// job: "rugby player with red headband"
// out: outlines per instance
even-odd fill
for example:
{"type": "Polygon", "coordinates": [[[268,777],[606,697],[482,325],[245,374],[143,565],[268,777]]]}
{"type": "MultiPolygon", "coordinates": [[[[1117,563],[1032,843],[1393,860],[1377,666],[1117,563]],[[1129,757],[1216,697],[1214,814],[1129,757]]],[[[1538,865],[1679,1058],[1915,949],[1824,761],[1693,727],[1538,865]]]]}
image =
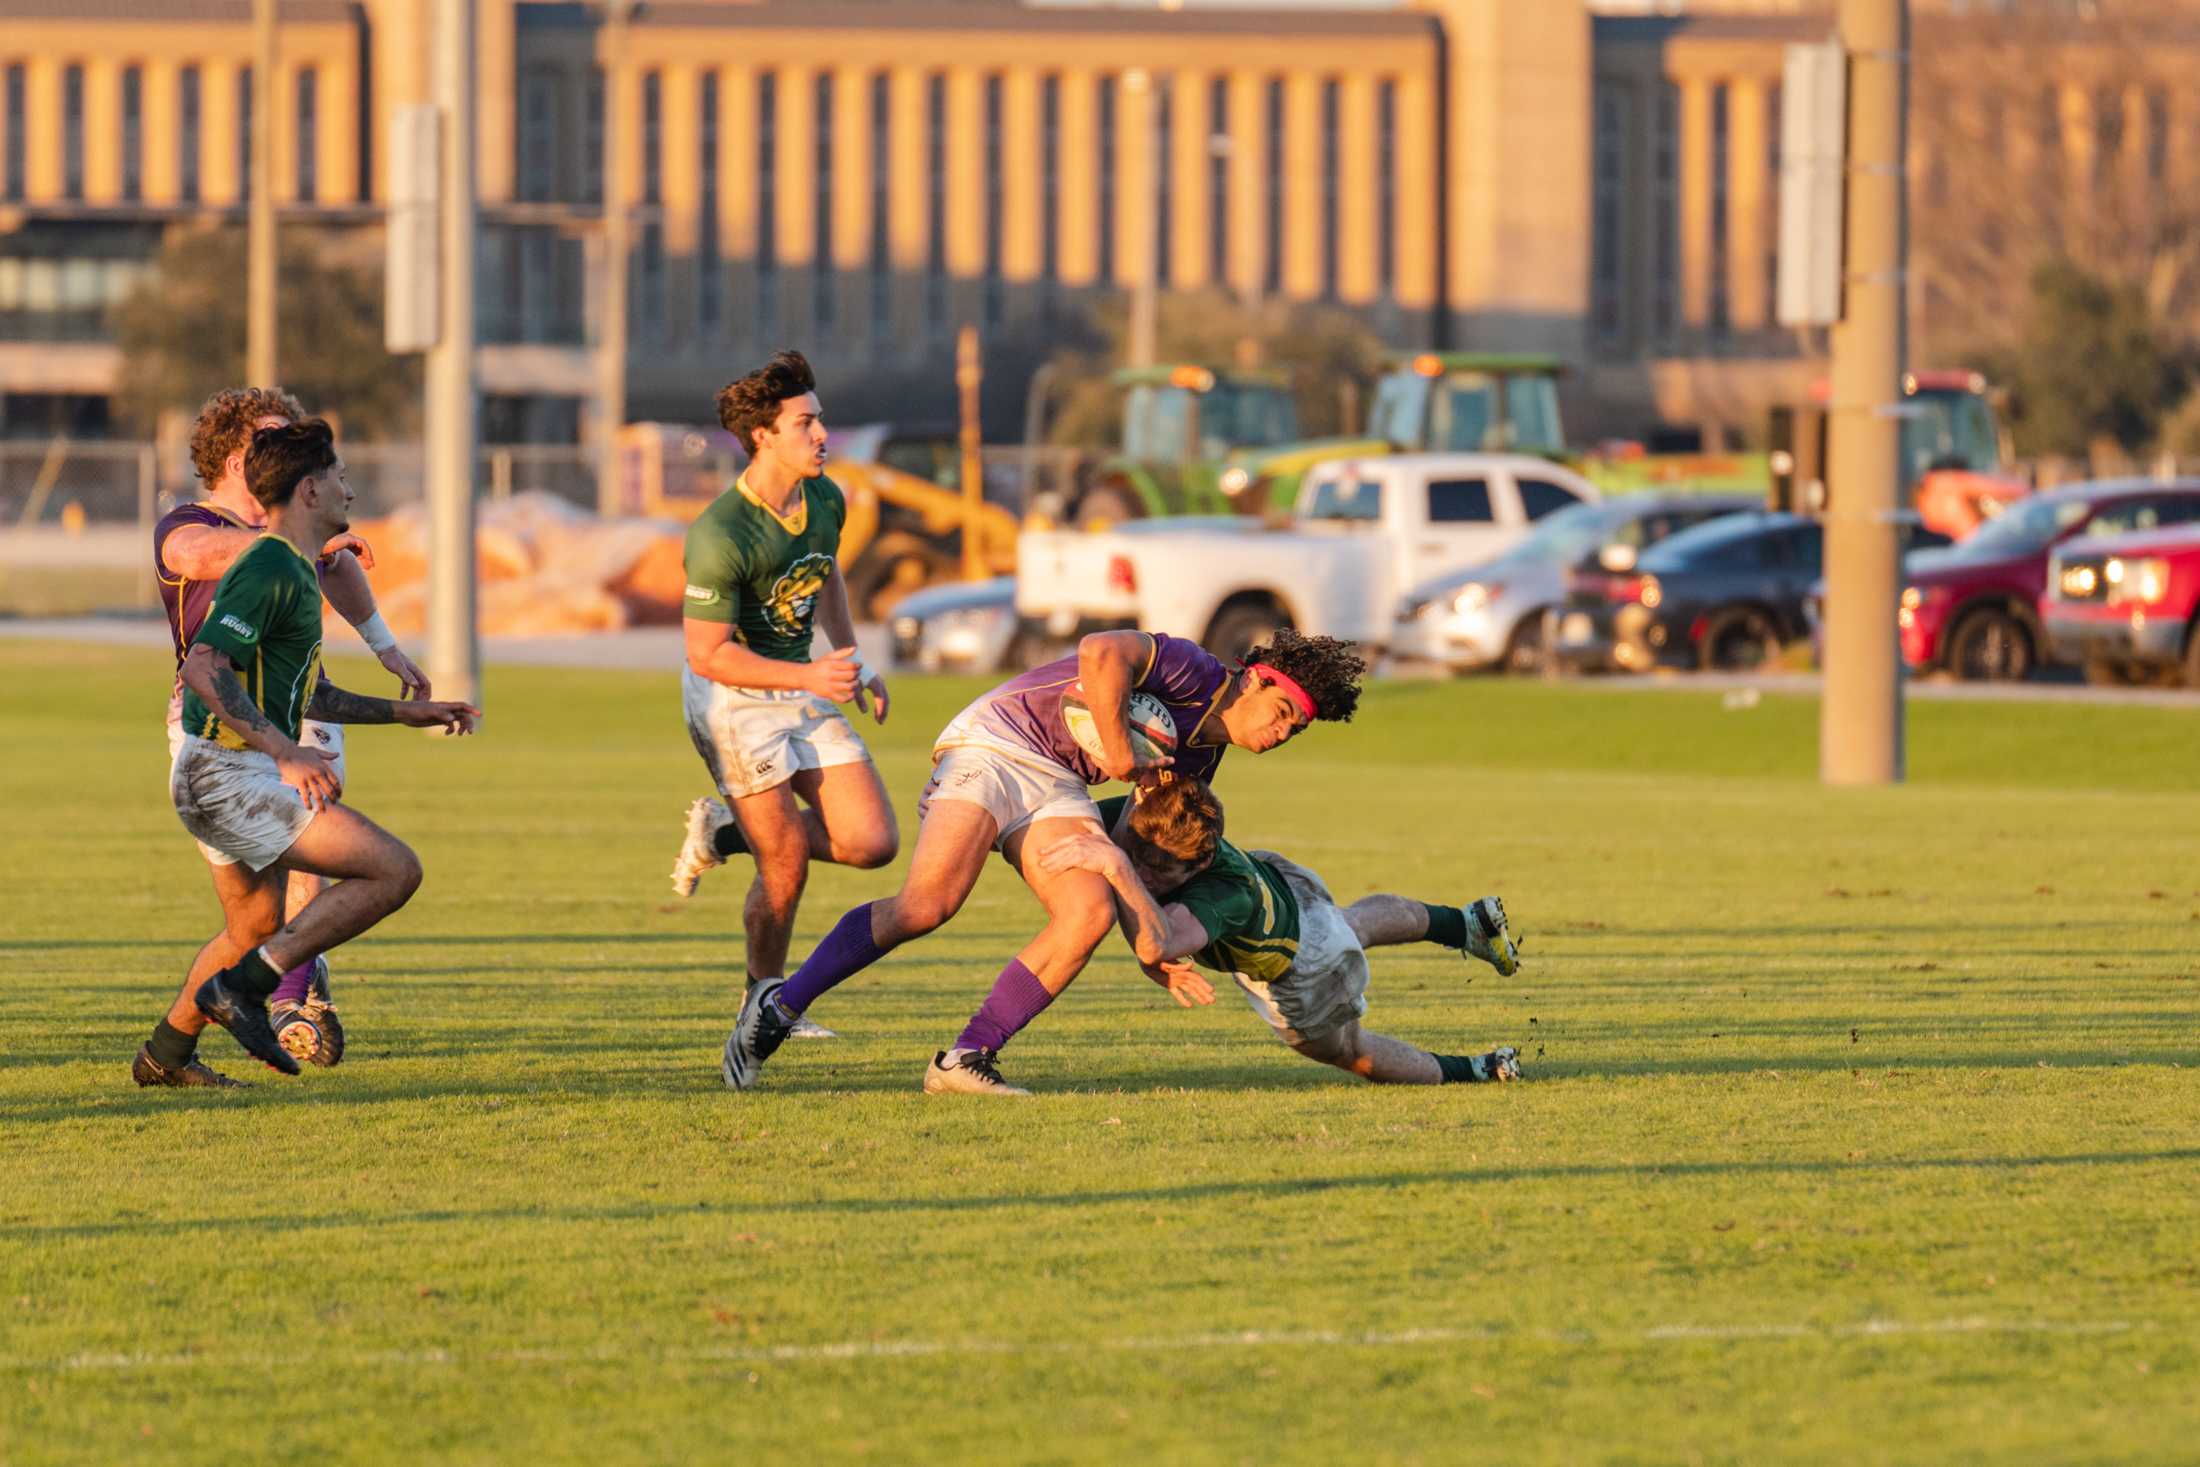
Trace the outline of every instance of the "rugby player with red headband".
{"type": "Polygon", "coordinates": [[[1282,746],[1315,721],[1347,722],[1357,706],[1365,660],[1352,643],[1283,631],[1236,672],[1189,640],[1125,629],[1087,635],[1075,654],[1033,670],[985,694],[951,721],[934,745],[934,772],[918,804],[920,829],[909,872],[898,894],[850,910],[790,979],[753,988],[724,1054],[723,1077],[736,1089],[748,1089],[796,1022],[820,996],[900,945],[941,927],[960,909],[994,850],[1014,867],[1048,913],[1047,926],[1000,972],[987,999],[952,1046],[936,1053],[923,1081],[928,1093],[1023,1094],[998,1074],[997,1052],[1075,979],[1117,919],[1113,891],[1104,877],[1087,870],[1043,871],[1035,856],[1062,839],[1104,830],[1090,787],[1114,780],[1150,785],[1173,773],[1208,782],[1231,746],[1260,753],[1282,746]],[[1135,746],[1128,716],[1133,695],[1164,708],[1174,732],[1172,753],[1135,746]],[[1082,724],[1097,751],[1076,737],[1082,724]]]}

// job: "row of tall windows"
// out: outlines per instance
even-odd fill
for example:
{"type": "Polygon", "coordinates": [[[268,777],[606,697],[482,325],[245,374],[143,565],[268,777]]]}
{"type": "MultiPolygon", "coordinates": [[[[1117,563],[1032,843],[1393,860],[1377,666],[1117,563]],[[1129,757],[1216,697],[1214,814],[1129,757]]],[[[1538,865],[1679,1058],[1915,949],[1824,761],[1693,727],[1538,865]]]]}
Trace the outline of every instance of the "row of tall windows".
{"type": "MultiPolygon", "coordinates": [[[[115,116],[120,200],[131,204],[144,201],[147,155],[150,148],[173,147],[178,200],[189,205],[202,201],[205,81],[202,66],[187,63],[177,69],[172,116],[150,114],[144,66],[129,63],[119,70],[115,116]]],[[[29,107],[28,66],[22,62],[7,62],[0,69],[0,200],[17,203],[27,199],[30,145],[34,129],[29,107]]],[[[60,146],[60,196],[67,201],[83,201],[87,193],[87,129],[98,124],[89,114],[86,68],[73,62],[61,67],[58,127],[60,146]]],[[[319,200],[319,80],[316,68],[302,67],[293,74],[293,197],[307,203],[319,200]]],[[[244,67],[235,72],[235,101],[238,124],[235,161],[240,197],[249,197],[251,182],[252,68],[244,67]]]]}

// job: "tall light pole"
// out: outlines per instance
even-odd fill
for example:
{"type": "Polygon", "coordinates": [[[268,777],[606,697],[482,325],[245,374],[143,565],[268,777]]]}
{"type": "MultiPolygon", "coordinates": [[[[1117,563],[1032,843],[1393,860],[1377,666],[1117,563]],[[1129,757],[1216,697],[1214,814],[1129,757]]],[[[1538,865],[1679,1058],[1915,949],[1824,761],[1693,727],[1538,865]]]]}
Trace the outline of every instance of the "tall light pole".
{"type": "Polygon", "coordinates": [[[441,697],[471,700],[478,694],[479,670],[475,576],[474,492],[477,446],[474,295],[476,235],[475,98],[475,5],[472,0],[436,0],[434,87],[440,113],[439,330],[426,364],[426,474],[430,524],[430,674],[441,697]]]}
{"type": "Polygon", "coordinates": [[[625,161],[626,93],[623,85],[630,0],[611,0],[602,31],[602,59],[605,91],[602,134],[602,221],[599,275],[601,295],[597,311],[596,391],[598,508],[602,515],[638,511],[639,506],[623,506],[620,495],[620,462],[617,436],[625,417],[629,338],[630,175],[625,161]]]}
{"type": "Polygon", "coordinates": [[[246,380],[255,387],[277,386],[277,282],[275,176],[272,154],[277,70],[277,0],[253,0],[255,52],[251,94],[252,110],[249,141],[249,179],[246,380]]]}
{"type": "Polygon", "coordinates": [[[1906,178],[1905,157],[1909,31],[1907,0],[1840,0],[1839,29],[1848,56],[1844,308],[1832,334],[1833,369],[1829,432],[1829,492],[1824,524],[1826,587],[1826,665],[1821,728],[1821,777],[1829,785],[1898,783],[1904,776],[1904,701],[1896,625],[1902,573],[1896,517],[1902,488],[1899,442],[1905,363],[1906,178]]]}

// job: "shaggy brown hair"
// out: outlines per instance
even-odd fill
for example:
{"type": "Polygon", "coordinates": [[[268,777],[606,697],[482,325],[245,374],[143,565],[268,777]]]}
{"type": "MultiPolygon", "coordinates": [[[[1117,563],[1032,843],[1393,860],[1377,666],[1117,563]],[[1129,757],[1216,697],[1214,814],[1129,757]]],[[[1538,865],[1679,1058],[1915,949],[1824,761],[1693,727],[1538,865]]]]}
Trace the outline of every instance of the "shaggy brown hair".
{"type": "Polygon", "coordinates": [[[1356,708],[1367,663],[1355,643],[1325,636],[1306,637],[1287,627],[1277,631],[1271,643],[1246,654],[1246,664],[1266,664],[1297,682],[1315,702],[1317,720],[1349,722],[1356,708]]]}
{"type": "Polygon", "coordinates": [[[1222,835],[1224,820],[1222,804],[1205,781],[1173,775],[1158,785],[1146,788],[1137,795],[1129,815],[1128,832],[1136,841],[1188,866],[1200,867],[1212,860],[1222,835]]]}
{"type": "Polygon", "coordinates": [[[716,398],[721,425],[735,436],[745,452],[753,457],[756,452],[755,433],[775,425],[782,402],[815,391],[816,383],[812,369],[800,352],[782,350],[762,367],[723,387],[716,398]]]}
{"type": "Polygon", "coordinates": [[[196,475],[210,491],[221,478],[228,458],[247,448],[257,419],[269,416],[282,416],[294,423],[303,420],[306,413],[297,398],[278,388],[232,388],[218,392],[207,400],[197,417],[189,444],[196,475]]]}
{"type": "Polygon", "coordinates": [[[263,428],[254,434],[243,465],[246,482],[255,499],[271,510],[289,503],[299,483],[330,468],[336,461],[332,428],[325,420],[316,418],[278,428],[263,428]]]}

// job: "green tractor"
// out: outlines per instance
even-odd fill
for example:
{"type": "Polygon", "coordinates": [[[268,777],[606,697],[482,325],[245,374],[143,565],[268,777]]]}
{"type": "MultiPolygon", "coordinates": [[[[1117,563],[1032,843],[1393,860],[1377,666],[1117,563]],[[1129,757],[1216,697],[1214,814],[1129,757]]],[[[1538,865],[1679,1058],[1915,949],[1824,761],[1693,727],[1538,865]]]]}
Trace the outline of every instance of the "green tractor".
{"type": "Polygon", "coordinates": [[[1378,456],[1397,452],[1504,451],[1563,457],[1565,450],[1556,386],[1563,365],[1558,358],[1544,355],[1458,352],[1424,353],[1391,357],[1377,383],[1364,435],[1262,446],[1249,444],[1230,455],[1218,482],[1232,509],[1253,514],[1289,509],[1296,501],[1301,479],[1313,465],[1337,458],[1378,456]]]}
{"type": "Polygon", "coordinates": [[[1085,468],[1066,509],[1069,522],[1088,528],[1149,516],[1234,513],[1237,507],[1221,486],[1225,464],[1234,453],[1287,444],[1297,437],[1297,416],[1289,379],[1281,372],[1181,364],[1119,370],[1109,380],[1122,396],[1119,449],[1085,468]]]}

